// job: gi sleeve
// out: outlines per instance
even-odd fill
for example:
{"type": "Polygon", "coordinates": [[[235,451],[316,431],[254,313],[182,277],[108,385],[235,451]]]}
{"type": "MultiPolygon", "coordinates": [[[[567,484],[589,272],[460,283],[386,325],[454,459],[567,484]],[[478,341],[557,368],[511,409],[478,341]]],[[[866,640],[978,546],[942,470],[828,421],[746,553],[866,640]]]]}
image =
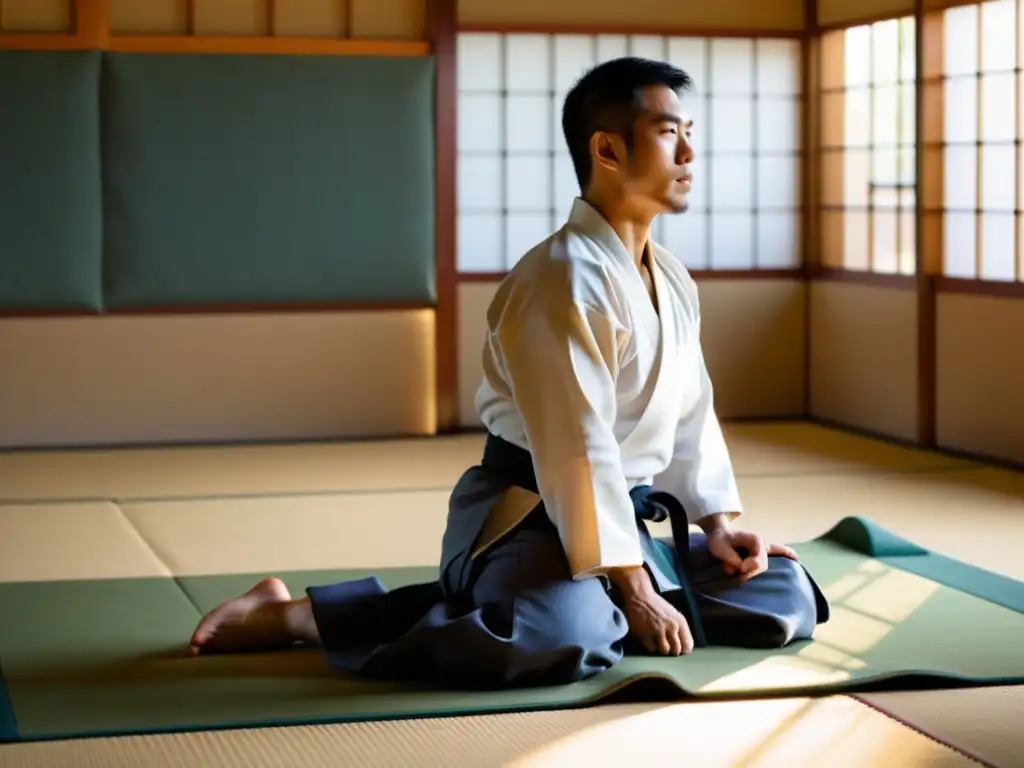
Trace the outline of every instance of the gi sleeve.
{"type": "Polygon", "coordinates": [[[530,306],[499,326],[497,332],[506,367],[506,376],[521,416],[534,464],[540,495],[558,531],[574,579],[581,579],[602,574],[612,568],[641,565],[643,561],[635,519],[635,515],[613,428],[616,418],[616,381],[625,329],[606,311],[577,296],[554,295],[545,290],[545,296],[526,303],[530,306]]]}

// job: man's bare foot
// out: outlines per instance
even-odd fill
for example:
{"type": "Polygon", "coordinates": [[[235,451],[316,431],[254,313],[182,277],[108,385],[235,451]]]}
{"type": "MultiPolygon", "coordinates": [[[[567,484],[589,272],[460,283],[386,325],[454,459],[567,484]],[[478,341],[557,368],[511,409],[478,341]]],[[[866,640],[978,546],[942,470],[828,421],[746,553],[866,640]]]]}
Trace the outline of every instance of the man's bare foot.
{"type": "Polygon", "coordinates": [[[262,650],[286,646],[298,639],[293,632],[288,620],[289,607],[293,604],[288,588],[279,578],[267,578],[258,583],[246,593],[223,603],[205,616],[196,629],[190,641],[190,652],[194,655],[211,652],[217,653],[262,650]]]}

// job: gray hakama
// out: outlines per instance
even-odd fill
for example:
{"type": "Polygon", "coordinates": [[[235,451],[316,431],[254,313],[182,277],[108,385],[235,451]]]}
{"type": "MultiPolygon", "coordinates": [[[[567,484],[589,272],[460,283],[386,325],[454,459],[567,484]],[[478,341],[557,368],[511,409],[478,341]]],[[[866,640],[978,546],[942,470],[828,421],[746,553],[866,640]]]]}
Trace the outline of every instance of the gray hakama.
{"type": "MultiPolygon", "coordinates": [[[[517,526],[480,553],[475,546],[492,507],[511,485],[537,493],[530,454],[491,434],[481,464],[466,471],[451,496],[438,580],[389,590],[375,577],[307,589],[328,662],[339,670],[375,678],[428,682],[448,687],[491,688],[572,683],[611,668],[627,653],[645,652],[628,638],[629,629],[616,592],[603,576],[574,580],[556,529],[541,503],[517,526]]],[[[829,605],[803,564],[781,557],[770,557],[768,571],[743,583],[725,574],[721,563],[708,552],[703,534],[690,533],[684,508],[674,497],[642,485],[631,491],[646,567],[658,591],[687,618],[697,647],[712,645],[777,648],[811,637],[816,624],[829,620],[829,605]],[[644,523],[669,519],[674,533],[670,541],[651,538],[644,523]]]]}

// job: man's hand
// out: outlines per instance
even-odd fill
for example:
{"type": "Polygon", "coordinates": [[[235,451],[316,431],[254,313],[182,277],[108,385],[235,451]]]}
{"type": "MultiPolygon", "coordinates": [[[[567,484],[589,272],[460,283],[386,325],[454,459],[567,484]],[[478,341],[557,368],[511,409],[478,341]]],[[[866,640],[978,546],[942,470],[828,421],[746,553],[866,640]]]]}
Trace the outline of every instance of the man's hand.
{"type": "Polygon", "coordinates": [[[768,556],[782,556],[799,561],[798,555],[791,548],[776,544],[768,544],[757,534],[744,531],[733,531],[726,528],[717,528],[708,532],[707,540],[709,552],[723,563],[723,568],[728,576],[739,576],[743,582],[766,571],[768,556]]]}
{"type": "Polygon", "coordinates": [[[649,652],[675,656],[691,652],[695,646],[692,634],[685,617],[655,591],[646,571],[642,567],[618,569],[609,573],[609,577],[622,594],[624,610],[631,634],[637,638],[649,652]]]}

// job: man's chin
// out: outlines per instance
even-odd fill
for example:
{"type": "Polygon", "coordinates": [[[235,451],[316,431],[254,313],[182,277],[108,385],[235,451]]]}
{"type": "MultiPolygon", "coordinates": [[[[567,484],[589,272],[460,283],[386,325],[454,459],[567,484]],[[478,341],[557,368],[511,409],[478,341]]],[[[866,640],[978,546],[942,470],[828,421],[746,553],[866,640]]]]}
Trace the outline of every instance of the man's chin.
{"type": "Polygon", "coordinates": [[[684,199],[670,199],[666,202],[667,212],[673,214],[679,214],[687,212],[689,208],[689,203],[687,199],[683,198],[684,199]]]}

